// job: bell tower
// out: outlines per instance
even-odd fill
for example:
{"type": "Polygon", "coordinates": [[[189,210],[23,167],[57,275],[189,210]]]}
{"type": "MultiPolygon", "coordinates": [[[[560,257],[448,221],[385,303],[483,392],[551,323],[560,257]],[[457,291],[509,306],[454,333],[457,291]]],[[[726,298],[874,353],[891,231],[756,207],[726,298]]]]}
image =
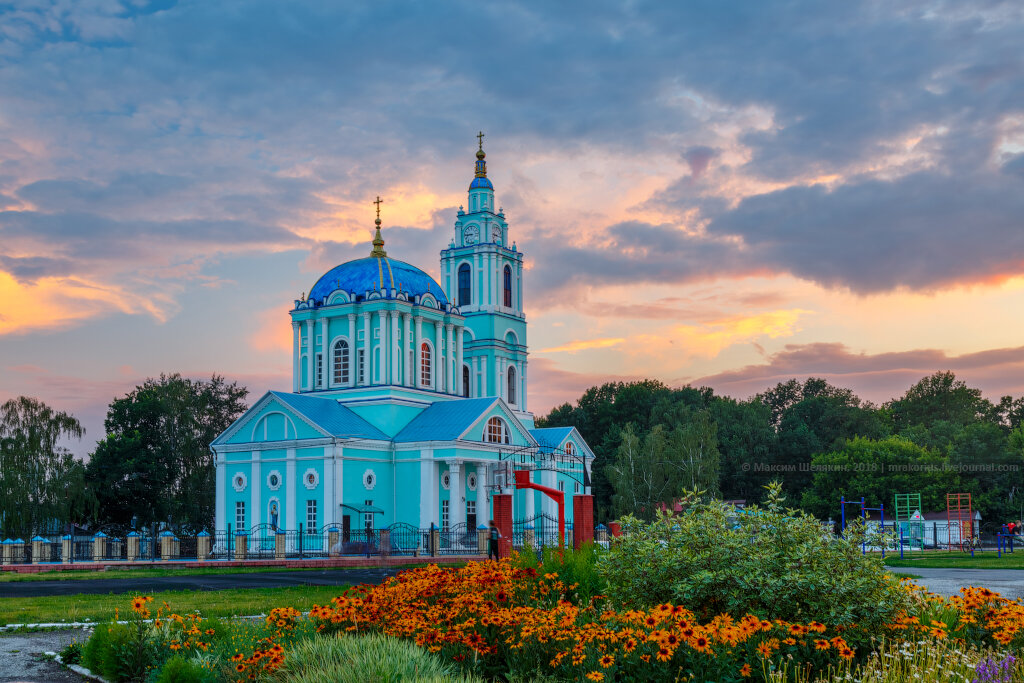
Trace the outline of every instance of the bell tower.
{"type": "MultiPolygon", "coordinates": [[[[515,244],[510,242],[508,225],[503,210],[495,205],[494,186],[487,175],[486,154],[482,148],[483,132],[478,137],[474,176],[469,187],[466,207],[460,206],[455,222],[453,238],[448,248],[441,252],[442,281],[449,299],[465,317],[464,363],[462,370],[462,393],[471,397],[501,397],[517,412],[526,414],[527,358],[526,320],[523,308],[523,256],[515,244]]],[[[532,425],[532,418],[524,414],[525,419],[532,425]]]]}

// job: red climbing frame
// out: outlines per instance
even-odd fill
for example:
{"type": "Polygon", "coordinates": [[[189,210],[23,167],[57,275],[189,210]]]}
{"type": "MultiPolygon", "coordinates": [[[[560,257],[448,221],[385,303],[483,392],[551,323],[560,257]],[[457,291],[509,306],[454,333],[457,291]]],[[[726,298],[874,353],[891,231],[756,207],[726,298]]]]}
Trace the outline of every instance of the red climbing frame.
{"type": "Polygon", "coordinates": [[[971,550],[974,536],[974,524],[971,495],[970,493],[947,493],[947,520],[948,548],[951,552],[955,546],[965,552],[971,550]]]}

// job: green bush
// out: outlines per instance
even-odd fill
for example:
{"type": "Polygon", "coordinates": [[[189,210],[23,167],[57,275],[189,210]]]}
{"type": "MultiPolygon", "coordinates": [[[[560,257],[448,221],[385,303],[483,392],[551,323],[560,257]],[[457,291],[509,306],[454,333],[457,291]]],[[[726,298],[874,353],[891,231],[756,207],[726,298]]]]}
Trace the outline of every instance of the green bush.
{"type": "Polygon", "coordinates": [[[213,683],[220,680],[218,676],[210,667],[191,659],[187,659],[179,655],[175,655],[164,662],[155,678],[153,683],[213,683]]]}
{"type": "Polygon", "coordinates": [[[575,584],[576,588],[568,593],[574,597],[577,604],[586,605],[596,596],[603,595],[607,584],[603,576],[598,572],[597,565],[602,550],[594,544],[587,544],[579,550],[560,550],[556,548],[544,548],[539,562],[535,552],[520,552],[515,557],[515,564],[522,568],[534,567],[539,574],[556,573],[567,586],[575,584]]]}
{"type": "Polygon", "coordinates": [[[598,563],[599,572],[608,580],[607,596],[621,607],[647,607],[668,602],[684,605],[704,620],[722,612],[738,617],[750,612],[763,618],[803,622],[815,620],[831,625],[856,624],[876,633],[909,604],[909,597],[896,581],[889,578],[880,559],[862,554],[863,529],[855,524],[841,540],[826,532],[818,520],[800,511],[784,508],[780,485],[772,484],[764,508],[751,507],[741,511],[720,501],[702,500],[691,494],[684,501],[684,513],[677,516],[665,515],[648,524],[632,517],[622,520],[624,534],[598,563]]]}
{"type": "Polygon", "coordinates": [[[446,681],[472,683],[481,681],[458,674],[454,666],[443,663],[439,658],[410,642],[379,635],[343,636],[332,637],[320,636],[298,642],[289,648],[282,666],[272,674],[271,680],[289,683],[321,683],[326,680],[335,683],[389,683],[403,681],[415,682],[446,681]]]}
{"type": "Polygon", "coordinates": [[[82,656],[82,665],[91,671],[114,683],[143,680],[147,672],[156,661],[155,646],[146,640],[145,635],[137,625],[111,623],[97,626],[83,649],[82,656]]]}
{"type": "Polygon", "coordinates": [[[75,665],[80,664],[82,657],[82,644],[77,641],[72,641],[58,653],[61,659],[61,662],[67,665],[75,665]]]}

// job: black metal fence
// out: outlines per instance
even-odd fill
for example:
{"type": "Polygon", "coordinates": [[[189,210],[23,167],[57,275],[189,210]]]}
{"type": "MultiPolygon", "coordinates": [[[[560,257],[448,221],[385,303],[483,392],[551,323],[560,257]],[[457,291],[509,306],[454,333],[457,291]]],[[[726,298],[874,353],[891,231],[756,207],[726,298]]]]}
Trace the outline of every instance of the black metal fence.
{"type": "MultiPolygon", "coordinates": [[[[233,529],[190,535],[147,529],[116,536],[82,534],[37,536],[34,540],[5,542],[2,564],[41,563],[151,562],[188,560],[233,561],[345,557],[402,556],[478,556],[487,554],[486,530],[481,541],[481,530],[462,523],[445,528],[422,528],[406,523],[398,523],[382,528],[347,529],[334,523],[317,529],[281,530],[266,523],[240,532],[233,529]]],[[[547,515],[539,515],[515,523],[514,546],[522,549],[528,527],[535,546],[557,545],[557,520],[547,515]]],[[[567,542],[571,543],[571,526],[567,525],[567,542]]]]}

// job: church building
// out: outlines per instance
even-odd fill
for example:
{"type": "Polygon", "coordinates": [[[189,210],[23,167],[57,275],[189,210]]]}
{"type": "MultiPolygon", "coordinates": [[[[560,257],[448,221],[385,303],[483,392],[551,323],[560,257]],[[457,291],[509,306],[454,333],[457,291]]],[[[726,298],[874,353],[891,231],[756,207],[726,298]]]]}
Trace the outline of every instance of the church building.
{"type": "Polygon", "coordinates": [[[482,136],[466,206],[458,209],[451,243],[440,252],[440,284],[420,268],[388,256],[382,235],[379,197],[375,233],[369,256],[340,264],[324,274],[290,310],[293,337],[292,392],[269,391],[210,445],[216,456],[216,528],[243,531],[268,524],[284,529],[315,531],[331,525],[352,529],[407,524],[422,530],[430,527],[475,529],[492,517],[491,495],[511,492],[515,520],[558,517],[556,504],[540,491],[513,489],[512,469],[530,469],[532,483],[564,491],[566,521],[572,522],[572,495],[587,493],[593,453],[575,428],[536,428],[527,403],[528,359],[527,326],[523,300],[524,255],[510,238],[509,225],[488,178],[482,136]]]}

